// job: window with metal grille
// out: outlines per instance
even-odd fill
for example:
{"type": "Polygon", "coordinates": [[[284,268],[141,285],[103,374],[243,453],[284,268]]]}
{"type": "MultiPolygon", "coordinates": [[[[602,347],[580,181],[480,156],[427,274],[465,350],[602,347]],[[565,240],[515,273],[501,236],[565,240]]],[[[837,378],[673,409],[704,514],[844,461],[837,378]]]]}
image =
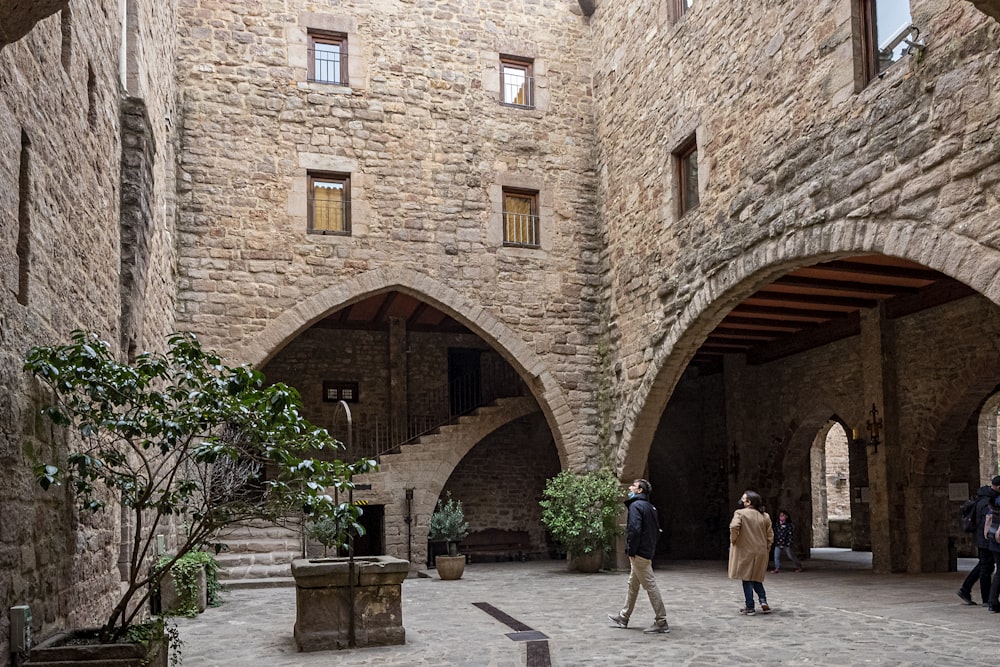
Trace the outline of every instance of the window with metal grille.
{"type": "Polygon", "coordinates": [[[682,216],[699,205],[698,160],[698,154],[696,138],[693,134],[674,153],[675,168],[677,181],[678,203],[678,213],[682,216]]]}
{"type": "Polygon", "coordinates": [[[312,171],[308,176],[308,233],[347,235],[351,235],[350,204],[350,176],[345,174],[317,173],[312,171]]]}
{"type": "Polygon", "coordinates": [[[308,77],[310,81],[322,83],[329,83],[348,86],[347,65],[347,36],[342,34],[309,31],[309,66],[308,77]]]}
{"type": "Polygon", "coordinates": [[[532,61],[508,56],[501,56],[500,67],[501,77],[501,101],[504,105],[530,108],[534,108],[534,80],[532,72],[533,66],[532,61]]]}
{"type": "Polygon", "coordinates": [[[522,190],[503,188],[503,242],[504,246],[529,247],[536,248],[540,246],[538,206],[538,192],[522,190]]]}
{"type": "Polygon", "coordinates": [[[354,403],[359,402],[359,382],[351,382],[323,381],[323,402],[334,402],[342,400],[349,403],[354,403]]]}

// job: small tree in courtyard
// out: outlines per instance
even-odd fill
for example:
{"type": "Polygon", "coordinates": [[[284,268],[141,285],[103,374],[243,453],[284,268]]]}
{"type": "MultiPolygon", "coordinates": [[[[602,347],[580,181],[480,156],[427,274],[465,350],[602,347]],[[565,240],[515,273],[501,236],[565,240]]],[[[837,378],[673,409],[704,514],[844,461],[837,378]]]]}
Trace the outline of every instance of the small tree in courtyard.
{"type": "Polygon", "coordinates": [[[219,528],[250,519],[279,520],[300,512],[314,519],[330,518],[356,528],[359,508],[333,501],[330,489],[349,490],[352,476],[374,469],[374,460],[345,463],[328,454],[340,446],[324,429],[315,427],[300,415],[301,401],[295,390],[282,384],[266,386],[263,375],[247,366],[228,367],[217,355],[204,351],[192,334],[173,334],[164,354],[143,353],[131,365],[115,360],[109,345],[92,333],[75,331],[70,345],[35,347],[27,353],[25,368],[50,388],[55,400],[42,411],[53,423],[78,434],[65,460],[36,465],[36,476],[43,489],[65,482],[75,495],[83,512],[101,512],[109,501],[116,501],[130,512],[133,527],[127,580],[100,633],[105,641],[124,637],[162,576],[185,554],[210,544],[219,528]],[[154,565],[157,534],[168,531],[172,525],[185,527],[173,557],[154,565]]]}

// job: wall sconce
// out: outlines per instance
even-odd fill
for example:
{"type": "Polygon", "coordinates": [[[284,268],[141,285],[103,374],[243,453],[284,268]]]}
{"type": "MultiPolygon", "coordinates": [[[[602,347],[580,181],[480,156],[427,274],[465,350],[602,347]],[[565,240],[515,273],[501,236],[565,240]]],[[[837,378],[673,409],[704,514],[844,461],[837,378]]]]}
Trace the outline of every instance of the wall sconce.
{"type": "Polygon", "coordinates": [[[877,448],[880,443],[881,430],[883,426],[883,422],[879,417],[879,413],[875,404],[873,402],[870,412],[871,418],[865,423],[868,431],[868,440],[860,439],[857,429],[852,429],[852,444],[856,444],[860,445],[869,444],[873,447],[873,452],[877,453],[877,448]]]}

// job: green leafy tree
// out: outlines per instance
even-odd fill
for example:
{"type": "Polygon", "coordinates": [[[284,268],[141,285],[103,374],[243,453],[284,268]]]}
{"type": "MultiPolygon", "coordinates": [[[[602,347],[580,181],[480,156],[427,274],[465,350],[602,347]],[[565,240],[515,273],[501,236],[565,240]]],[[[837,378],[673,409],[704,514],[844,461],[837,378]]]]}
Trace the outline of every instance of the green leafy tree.
{"type": "Polygon", "coordinates": [[[374,460],[347,463],[333,458],[339,442],[300,416],[301,400],[296,390],[282,384],[266,386],[263,374],[247,366],[229,367],[215,354],[204,351],[193,334],[171,334],[165,354],[143,353],[131,365],[117,361],[108,344],[91,332],[75,331],[70,345],[36,347],[27,352],[25,368],[51,389],[54,401],[41,412],[55,424],[77,433],[64,462],[39,463],[34,471],[43,489],[65,482],[74,493],[83,512],[101,512],[110,501],[128,509],[134,527],[127,578],[120,597],[101,630],[103,640],[116,640],[125,636],[161,577],[188,552],[209,544],[220,528],[250,519],[281,520],[300,512],[312,519],[348,517],[357,523],[358,508],[335,502],[329,491],[337,488],[345,498],[353,475],[375,469],[374,460]],[[157,534],[169,531],[173,525],[186,527],[174,555],[165,562],[154,563],[157,534]]]}
{"type": "Polygon", "coordinates": [[[447,502],[438,499],[435,511],[431,515],[428,526],[428,538],[432,541],[446,541],[448,545],[449,555],[453,556],[457,555],[457,542],[469,535],[469,525],[464,519],[464,511],[461,501],[454,501],[449,491],[447,502]]]}
{"type": "Polygon", "coordinates": [[[621,533],[618,523],[618,517],[622,508],[621,502],[622,494],[618,481],[609,471],[593,471],[581,474],[566,469],[547,481],[540,504],[543,509],[541,519],[562,551],[578,556],[597,550],[606,550],[612,547],[614,538],[621,533]]]}

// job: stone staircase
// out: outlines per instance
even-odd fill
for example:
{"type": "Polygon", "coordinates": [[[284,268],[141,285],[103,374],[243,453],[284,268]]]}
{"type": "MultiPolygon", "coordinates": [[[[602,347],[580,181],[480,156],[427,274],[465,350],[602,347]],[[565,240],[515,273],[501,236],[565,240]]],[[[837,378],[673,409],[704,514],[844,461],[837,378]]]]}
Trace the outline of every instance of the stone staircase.
{"type": "Polygon", "coordinates": [[[219,564],[218,577],[224,587],[231,589],[294,586],[294,581],[291,575],[291,561],[302,556],[302,543],[301,522],[290,519],[286,525],[280,526],[261,521],[253,521],[228,528],[217,536],[217,541],[226,545],[227,549],[219,553],[216,558],[219,564]]]}

